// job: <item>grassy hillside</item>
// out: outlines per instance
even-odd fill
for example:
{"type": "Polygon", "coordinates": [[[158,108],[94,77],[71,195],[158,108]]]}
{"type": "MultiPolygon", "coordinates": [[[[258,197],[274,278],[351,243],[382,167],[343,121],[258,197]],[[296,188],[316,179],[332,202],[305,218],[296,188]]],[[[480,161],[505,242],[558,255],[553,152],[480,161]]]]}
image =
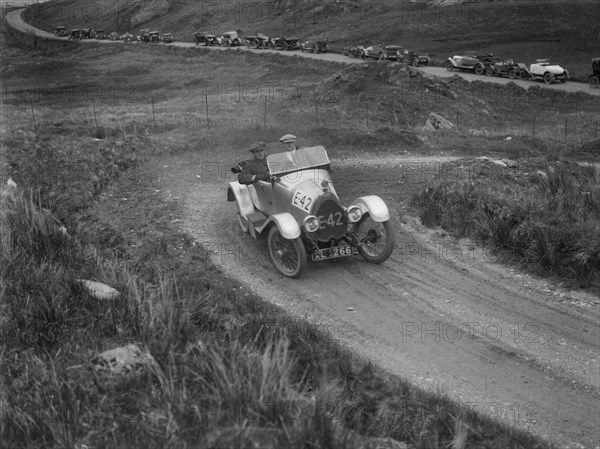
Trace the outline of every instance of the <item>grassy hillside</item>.
{"type": "Polygon", "coordinates": [[[583,78],[591,69],[591,57],[599,57],[600,39],[600,3],[594,0],[522,0],[470,2],[444,7],[432,6],[425,2],[350,0],[323,2],[308,0],[265,2],[233,2],[154,0],[139,0],[125,3],[102,0],[93,3],[52,1],[30,8],[27,20],[51,31],[57,24],[72,27],[94,27],[136,33],[142,28],[151,28],[173,33],[176,40],[193,41],[194,31],[208,31],[218,34],[231,30],[241,30],[244,34],[294,35],[304,38],[318,37],[327,39],[334,50],[349,45],[364,45],[373,42],[395,43],[430,53],[434,61],[439,63],[452,54],[468,51],[489,52],[528,63],[540,58],[550,58],[564,66],[576,77],[583,78]]]}
{"type": "MultiPolygon", "coordinates": [[[[235,92],[223,95],[212,90],[209,97],[210,123],[206,126],[204,86],[233,85],[243,79],[262,85],[283,85],[291,76],[309,93],[341,66],[255,55],[149,47],[137,48],[93,45],[59,50],[18,52],[2,48],[3,107],[0,150],[7,163],[0,175],[2,186],[10,175],[22,190],[0,194],[0,441],[8,447],[145,447],[301,448],[306,447],[356,448],[373,447],[377,438],[390,437],[416,448],[467,446],[494,449],[551,447],[537,438],[482,417],[440,395],[431,395],[344,352],[325,332],[298,321],[252,295],[206,262],[206,252],[176,227],[181,210],[175,198],[167,201],[158,191],[157,176],[145,163],[166,155],[193,155],[199,160],[231,163],[251,141],[261,138],[270,141],[287,131],[297,132],[306,141],[322,142],[337,155],[367,149],[374,151],[412,151],[418,143],[415,137],[402,138],[404,126],[374,133],[380,117],[363,128],[363,118],[330,114],[318,124],[313,121],[314,96],[296,93],[237,101],[235,92]],[[101,351],[136,341],[154,357],[151,367],[117,377],[92,369],[91,360],[101,351]],[[119,299],[95,301],[76,279],[105,281],[122,291],[119,299]],[[61,233],[56,218],[66,225],[70,235],[61,233]],[[263,125],[263,105],[268,104],[268,122],[263,125]]],[[[371,94],[385,93],[386,81],[376,81],[371,94]]],[[[335,92],[335,77],[318,88],[335,92]]],[[[517,150],[531,141],[514,138],[517,150]]],[[[436,151],[447,146],[433,140],[436,151]]],[[[412,108],[422,100],[410,97],[412,108]]],[[[373,76],[379,68],[368,66],[373,76]]]]}

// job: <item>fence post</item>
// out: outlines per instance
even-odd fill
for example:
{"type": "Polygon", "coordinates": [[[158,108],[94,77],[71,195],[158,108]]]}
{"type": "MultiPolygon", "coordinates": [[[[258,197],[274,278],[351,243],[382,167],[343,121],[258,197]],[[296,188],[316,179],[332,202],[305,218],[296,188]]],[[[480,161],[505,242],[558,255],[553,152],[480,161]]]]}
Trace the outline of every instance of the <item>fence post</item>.
{"type": "Polygon", "coordinates": [[[35,133],[36,137],[37,138],[38,138],[37,125],[36,126],[35,116],[34,112],[33,103],[30,103],[31,107],[32,116],[34,128],[35,133]]]}
{"type": "Polygon", "coordinates": [[[155,113],[155,109],[154,105],[153,98],[151,98],[152,111],[153,115],[153,122],[155,128],[156,126],[155,113]]]}
{"type": "Polygon", "coordinates": [[[209,115],[208,100],[208,95],[209,94],[205,93],[205,103],[206,115],[206,119],[207,129],[210,129],[209,115]]]}

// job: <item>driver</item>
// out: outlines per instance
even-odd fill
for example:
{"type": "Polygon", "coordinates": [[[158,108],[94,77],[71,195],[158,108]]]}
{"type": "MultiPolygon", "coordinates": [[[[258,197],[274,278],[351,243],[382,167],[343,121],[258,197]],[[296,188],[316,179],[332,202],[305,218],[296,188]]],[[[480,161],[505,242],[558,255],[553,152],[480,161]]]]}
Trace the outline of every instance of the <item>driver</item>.
{"type": "Polygon", "coordinates": [[[266,143],[262,141],[259,141],[252,146],[249,150],[253,155],[253,159],[242,162],[238,165],[238,170],[231,170],[238,173],[238,183],[248,185],[259,180],[266,181],[270,181],[270,175],[268,165],[266,159],[266,143]]]}

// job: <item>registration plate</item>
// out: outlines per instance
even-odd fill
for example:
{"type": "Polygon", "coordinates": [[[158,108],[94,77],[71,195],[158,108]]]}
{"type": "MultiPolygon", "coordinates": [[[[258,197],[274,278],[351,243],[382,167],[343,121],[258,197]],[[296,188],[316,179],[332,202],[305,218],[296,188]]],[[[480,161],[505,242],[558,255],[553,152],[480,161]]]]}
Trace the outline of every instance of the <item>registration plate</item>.
{"type": "Polygon", "coordinates": [[[330,248],[321,249],[315,250],[312,254],[312,261],[320,261],[328,259],[350,256],[354,255],[353,254],[353,249],[351,245],[346,245],[330,248]]]}

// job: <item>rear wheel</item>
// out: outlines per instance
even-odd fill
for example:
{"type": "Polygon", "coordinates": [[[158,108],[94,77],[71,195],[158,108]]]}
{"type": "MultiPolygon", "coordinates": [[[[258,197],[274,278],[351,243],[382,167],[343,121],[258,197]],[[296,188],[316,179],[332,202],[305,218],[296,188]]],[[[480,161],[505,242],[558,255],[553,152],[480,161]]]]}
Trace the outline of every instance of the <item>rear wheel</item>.
{"type": "Polygon", "coordinates": [[[394,230],[389,220],[384,222],[376,222],[367,214],[359,221],[356,227],[356,233],[361,244],[358,248],[359,254],[369,262],[378,264],[383,262],[389,258],[393,250],[395,241],[394,230]]]}
{"type": "Polygon", "coordinates": [[[594,88],[598,88],[600,84],[600,78],[597,76],[591,76],[588,81],[590,87],[594,88]]]}
{"type": "Polygon", "coordinates": [[[449,61],[446,62],[446,67],[448,71],[452,71],[454,67],[452,63],[449,61]]]}
{"type": "Polygon", "coordinates": [[[546,72],[543,77],[544,82],[547,84],[552,84],[554,78],[552,74],[548,72],[546,72]]]}
{"type": "Polygon", "coordinates": [[[508,73],[509,78],[512,79],[516,79],[517,77],[517,75],[516,70],[512,69],[510,69],[508,73]]]}
{"type": "Polygon", "coordinates": [[[286,276],[293,278],[299,277],[305,270],[307,263],[307,259],[305,247],[300,238],[291,239],[287,239],[282,236],[277,226],[273,226],[269,232],[268,237],[268,245],[271,259],[278,270],[286,276]]]}
{"type": "Polygon", "coordinates": [[[486,69],[486,75],[489,76],[493,76],[494,74],[494,69],[490,66],[489,65],[486,69]]]}
{"type": "Polygon", "coordinates": [[[483,65],[479,64],[475,66],[475,72],[477,75],[481,75],[483,74],[485,69],[483,65]]]}

